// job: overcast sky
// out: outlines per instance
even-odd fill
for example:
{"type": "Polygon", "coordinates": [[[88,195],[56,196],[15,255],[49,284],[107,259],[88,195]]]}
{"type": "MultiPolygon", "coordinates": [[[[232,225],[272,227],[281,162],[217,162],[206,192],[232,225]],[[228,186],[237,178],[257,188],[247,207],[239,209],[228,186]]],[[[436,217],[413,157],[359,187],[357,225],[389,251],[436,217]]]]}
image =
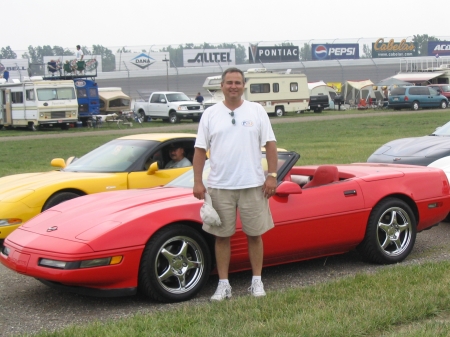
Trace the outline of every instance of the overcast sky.
{"type": "Polygon", "coordinates": [[[350,0],[331,1],[291,0],[264,1],[248,0],[227,0],[223,1],[207,0],[136,0],[130,1],[108,0],[74,1],[59,0],[2,0],[0,47],[10,46],[14,51],[25,51],[30,45],[34,47],[46,45],[68,48],[74,51],[77,44],[90,48],[96,43],[114,51],[123,46],[133,51],[166,45],[176,46],[187,43],[199,44],[206,42],[213,44],[226,42],[255,43],[266,45],[287,41],[296,44],[308,42],[313,43],[371,43],[379,37],[394,38],[396,42],[407,37],[409,42],[413,35],[423,34],[450,39],[450,27],[444,14],[446,10],[438,3],[414,6],[415,1],[408,4],[403,1],[381,0],[376,1],[350,0]]]}

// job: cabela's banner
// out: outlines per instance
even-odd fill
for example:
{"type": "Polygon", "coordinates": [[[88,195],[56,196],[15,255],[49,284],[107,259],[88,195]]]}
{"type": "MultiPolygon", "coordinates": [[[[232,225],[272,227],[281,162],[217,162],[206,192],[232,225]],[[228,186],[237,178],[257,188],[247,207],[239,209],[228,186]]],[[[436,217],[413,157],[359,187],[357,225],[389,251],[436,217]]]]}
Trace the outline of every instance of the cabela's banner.
{"type": "Polygon", "coordinates": [[[372,58],[386,58],[407,57],[411,57],[418,56],[418,44],[411,42],[406,42],[406,39],[401,40],[400,42],[396,42],[392,39],[387,42],[385,42],[383,38],[379,38],[375,43],[372,43],[372,58]]]}
{"type": "Polygon", "coordinates": [[[294,62],[299,61],[299,46],[271,46],[269,47],[250,44],[249,51],[249,63],[258,63],[265,62],[269,63],[280,62],[294,62]]]}

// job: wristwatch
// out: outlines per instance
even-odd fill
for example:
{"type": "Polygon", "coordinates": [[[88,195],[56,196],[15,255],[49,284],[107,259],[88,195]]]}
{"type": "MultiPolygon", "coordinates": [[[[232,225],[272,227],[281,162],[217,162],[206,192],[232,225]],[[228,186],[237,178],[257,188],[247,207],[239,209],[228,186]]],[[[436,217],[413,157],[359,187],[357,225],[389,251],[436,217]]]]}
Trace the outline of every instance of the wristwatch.
{"type": "Polygon", "coordinates": [[[277,173],[268,173],[267,176],[271,176],[272,177],[277,178],[277,173]]]}

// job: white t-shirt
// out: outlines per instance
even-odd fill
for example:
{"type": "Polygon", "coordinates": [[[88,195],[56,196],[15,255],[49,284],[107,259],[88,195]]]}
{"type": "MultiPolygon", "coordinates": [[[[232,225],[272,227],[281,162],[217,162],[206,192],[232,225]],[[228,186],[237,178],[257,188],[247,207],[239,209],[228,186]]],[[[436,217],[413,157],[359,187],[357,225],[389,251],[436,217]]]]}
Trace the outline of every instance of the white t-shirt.
{"type": "Polygon", "coordinates": [[[165,167],[166,168],[180,168],[190,166],[192,166],[192,164],[185,156],[184,158],[177,162],[176,162],[172,160],[167,163],[165,167]]]}
{"type": "Polygon", "coordinates": [[[210,151],[210,173],[208,179],[208,186],[213,188],[230,189],[241,189],[262,186],[265,180],[263,168],[261,162],[261,147],[266,145],[267,141],[276,141],[267,113],[260,104],[247,101],[244,101],[240,107],[234,110],[235,125],[232,124],[231,110],[221,102],[214,105],[205,110],[200,121],[195,146],[210,151]]]}
{"type": "Polygon", "coordinates": [[[82,49],[78,50],[76,52],[76,58],[77,60],[81,60],[81,59],[84,54],[82,50],[82,49]]]}

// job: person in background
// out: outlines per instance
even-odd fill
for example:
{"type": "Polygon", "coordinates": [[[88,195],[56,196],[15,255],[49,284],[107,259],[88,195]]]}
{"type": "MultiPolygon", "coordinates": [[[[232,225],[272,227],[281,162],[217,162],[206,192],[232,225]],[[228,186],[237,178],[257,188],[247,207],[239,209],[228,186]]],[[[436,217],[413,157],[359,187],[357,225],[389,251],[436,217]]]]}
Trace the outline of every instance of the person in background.
{"type": "Polygon", "coordinates": [[[219,283],[211,300],[220,301],[231,297],[231,287],[228,279],[229,265],[231,254],[231,236],[235,233],[237,212],[239,210],[243,233],[247,234],[248,250],[253,276],[249,291],[253,297],[266,296],[261,278],[263,262],[263,241],[261,235],[274,227],[268,199],[276,193],[277,181],[277,150],[276,141],[268,115],[261,105],[241,98],[244,91],[245,84],[243,72],[237,68],[229,68],[223,72],[221,86],[225,100],[205,110],[199,124],[193,161],[194,179],[193,195],[200,200],[205,199],[205,192],[210,195],[213,207],[217,212],[222,224],[218,226],[210,226],[204,223],[203,230],[215,236],[215,251],[219,283]],[[208,149],[211,170],[208,179],[208,191],[204,185],[202,179],[206,156],[208,149]],[[261,147],[265,147],[268,172],[266,176],[261,161],[261,147]]]}
{"type": "Polygon", "coordinates": [[[81,49],[80,45],[77,45],[76,48],[77,49],[76,53],[76,57],[77,61],[83,60],[84,56],[84,54],[82,50],[81,49]]]}
{"type": "Polygon", "coordinates": [[[181,143],[173,143],[169,145],[169,155],[171,159],[165,166],[166,170],[168,168],[179,168],[183,167],[192,166],[192,163],[185,156],[185,150],[181,143]]]}
{"type": "Polygon", "coordinates": [[[202,104],[203,100],[204,102],[204,97],[199,93],[201,92],[199,92],[196,97],[195,99],[198,103],[202,104]]]}

